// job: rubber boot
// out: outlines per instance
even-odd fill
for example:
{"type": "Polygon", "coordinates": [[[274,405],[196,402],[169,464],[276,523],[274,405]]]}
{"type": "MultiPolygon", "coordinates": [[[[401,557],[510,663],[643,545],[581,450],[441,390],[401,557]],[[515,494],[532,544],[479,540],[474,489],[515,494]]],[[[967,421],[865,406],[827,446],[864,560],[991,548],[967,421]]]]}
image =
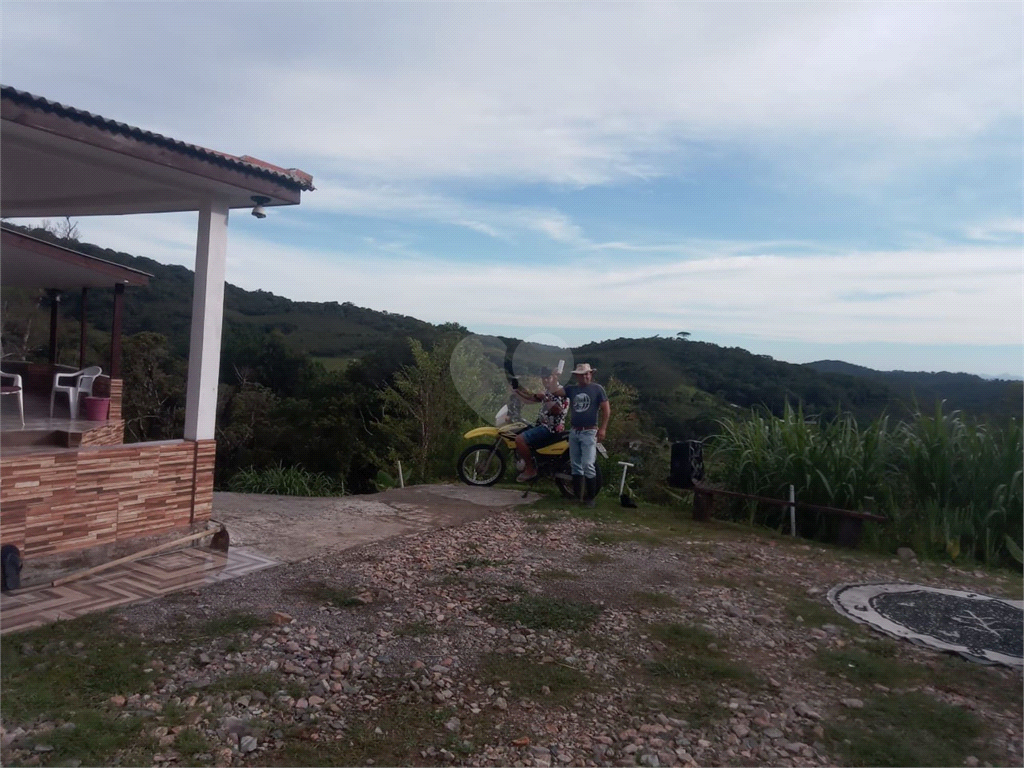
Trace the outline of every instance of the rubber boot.
{"type": "Polygon", "coordinates": [[[596,505],[596,496],[598,491],[597,484],[597,477],[585,479],[586,490],[585,497],[585,506],[589,508],[594,508],[596,505]]]}
{"type": "Polygon", "coordinates": [[[583,476],[577,475],[573,475],[572,478],[573,498],[578,501],[582,502],[583,500],[582,496],[583,492],[583,483],[584,479],[583,476]]]}

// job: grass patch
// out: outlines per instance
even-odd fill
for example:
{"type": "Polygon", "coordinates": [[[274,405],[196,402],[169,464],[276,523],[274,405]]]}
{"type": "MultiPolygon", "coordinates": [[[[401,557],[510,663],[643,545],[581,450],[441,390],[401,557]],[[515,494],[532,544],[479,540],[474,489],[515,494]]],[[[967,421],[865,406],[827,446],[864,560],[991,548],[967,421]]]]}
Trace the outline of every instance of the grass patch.
{"type": "Polygon", "coordinates": [[[798,616],[803,619],[802,626],[811,627],[820,627],[826,624],[844,627],[848,629],[859,629],[858,625],[840,614],[829,604],[799,596],[793,598],[786,606],[786,611],[791,620],[795,622],[798,616]]]}
{"type": "Polygon", "coordinates": [[[150,764],[158,743],[153,737],[145,735],[142,718],[133,717],[120,718],[112,714],[93,709],[77,710],[67,721],[75,723],[76,728],[67,730],[59,728],[42,735],[33,737],[31,742],[52,745],[53,751],[46,754],[46,763],[52,765],[65,764],[72,760],[78,760],[83,765],[114,765],[116,760],[118,764],[133,765],[150,764]]]}
{"type": "Polygon", "coordinates": [[[195,636],[208,638],[229,636],[242,632],[250,631],[270,625],[270,621],[266,618],[245,612],[233,612],[223,616],[208,620],[194,628],[192,632],[195,636]]]}
{"type": "Polygon", "coordinates": [[[704,585],[722,587],[732,589],[749,589],[749,585],[733,577],[723,576],[704,576],[702,575],[698,577],[699,582],[704,585]]]}
{"type": "Polygon", "coordinates": [[[210,693],[222,692],[232,694],[236,694],[247,691],[259,691],[268,697],[273,697],[278,691],[286,689],[286,682],[281,675],[271,672],[262,673],[240,673],[219,678],[203,689],[210,693]]]}
{"type": "Polygon", "coordinates": [[[69,621],[61,621],[33,630],[4,637],[0,641],[0,686],[3,692],[3,713],[5,724],[29,722],[33,720],[62,717],[68,713],[97,707],[114,694],[128,695],[147,690],[154,674],[143,672],[154,653],[137,638],[121,636],[112,630],[109,615],[94,614],[69,621]]]}
{"type": "Polygon", "coordinates": [[[358,607],[365,604],[357,598],[355,590],[350,587],[337,587],[324,582],[311,582],[300,587],[287,590],[288,594],[296,595],[318,603],[331,605],[339,608],[358,607]]]}
{"type": "Polygon", "coordinates": [[[977,741],[986,733],[982,721],[971,711],[937,701],[922,693],[909,693],[871,698],[864,708],[844,722],[834,722],[826,725],[826,737],[835,753],[842,756],[842,764],[852,766],[962,766],[967,755],[975,755],[982,761],[986,760],[985,746],[977,741]]]}
{"type": "Polygon", "coordinates": [[[615,562],[615,558],[612,556],[602,552],[596,552],[583,555],[578,559],[583,563],[593,565],[607,564],[608,563],[615,562]]]}
{"type": "Polygon", "coordinates": [[[567,580],[576,580],[580,578],[579,575],[560,569],[552,569],[538,572],[534,574],[536,579],[544,581],[567,580]]]}
{"type": "Polygon", "coordinates": [[[567,518],[569,514],[563,510],[546,510],[548,511],[537,512],[525,515],[523,519],[526,523],[537,524],[546,524],[555,523],[567,518]]]}
{"type": "Polygon", "coordinates": [[[991,702],[1011,711],[1015,711],[1019,720],[1024,707],[1019,682],[1016,675],[998,666],[988,666],[970,662],[954,655],[944,654],[928,665],[928,680],[935,688],[991,702]]]}
{"type": "Polygon", "coordinates": [[[351,765],[422,765],[424,761],[419,752],[430,746],[452,748],[454,739],[444,728],[444,723],[454,712],[449,708],[435,708],[419,703],[407,703],[385,700],[378,709],[371,713],[355,713],[348,729],[340,740],[326,740],[310,741],[302,729],[287,733],[284,747],[274,752],[259,754],[252,764],[278,766],[328,766],[351,765]],[[383,733],[374,733],[378,726],[383,733]]]}
{"type": "Polygon", "coordinates": [[[489,558],[473,557],[469,557],[456,563],[454,567],[467,569],[481,567],[491,567],[500,566],[508,563],[508,560],[494,560],[489,558]]]}
{"type": "Polygon", "coordinates": [[[395,630],[395,634],[400,637],[420,637],[430,635],[435,633],[434,627],[426,621],[418,620],[401,625],[395,630]]]}
{"type": "Polygon", "coordinates": [[[670,595],[664,593],[640,591],[633,594],[634,599],[639,606],[657,609],[666,609],[678,606],[678,601],[670,595]]]}
{"type": "Polygon", "coordinates": [[[997,666],[987,666],[969,662],[954,655],[944,654],[926,657],[921,660],[898,656],[899,644],[894,640],[882,639],[842,649],[820,649],[815,656],[815,665],[830,675],[843,678],[856,685],[871,685],[879,683],[889,687],[926,683],[934,688],[983,701],[1020,713],[1022,708],[1022,700],[1017,677],[997,666]]]}
{"type": "Polygon", "coordinates": [[[633,529],[609,528],[592,532],[583,538],[586,544],[601,546],[610,546],[628,542],[635,542],[651,546],[657,546],[665,544],[667,540],[665,536],[656,532],[644,529],[633,529]]]}
{"type": "Polygon", "coordinates": [[[595,681],[583,672],[559,663],[539,663],[527,659],[494,653],[482,657],[479,670],[480,677],[486,683],[499,687],[508,687],[512,696],[516,698],[526,698],[547,703],[566,705],[571,703],[578,695],[596,688],[595,681]]]}
{"type": "Polygon", "coordinates": [[[589,628],[602,610],[596,605],[543,596],[524,595],[518,602],[500,603],[490,606],[490,614],[501,621],[513,624],[518,623],[531,629],[580,630],[589,628]]]}
{"type": "Polygon", "coordinates": [[[651,625],[652,636],[665,644],[666,650],[659,658],[647,663],[647,670],[653,677],[688,683],[713,682],[725,682],[751,689],[761,688],[761,682],[757,675],[748,667],[731,659],[720,647],[724,643],[722,639],[700,627],[676,623],[651,625]]]}
{"type": "Polygon", "coordinates": [[[209,740],[201,733],[193,728],[185,728],[177,733],[174,743],[174,749],[184,756],[190,758],[199,753],[209,753],[213,751],[213,746],[209,740]]]}
{"type": "Polygon", "coordinates": [[[900,659],[896,658],[896,647],[892,641],[873,641],[862,647],[851,647],[840,649],[822,649],[816,652],[814,664],[831,676],[843,678],[856,685],[869,685],[880,683],[889,686],[901,685],[920,679],[928,668],[900,659]]]}

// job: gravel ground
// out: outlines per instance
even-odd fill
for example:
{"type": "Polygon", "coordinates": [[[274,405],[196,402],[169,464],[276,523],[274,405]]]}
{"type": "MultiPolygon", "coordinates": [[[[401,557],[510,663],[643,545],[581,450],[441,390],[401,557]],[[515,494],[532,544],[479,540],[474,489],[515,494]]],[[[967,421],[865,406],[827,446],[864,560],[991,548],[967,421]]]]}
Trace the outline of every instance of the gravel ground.
{"type": "MultiPolygon", "coordinates": [[[[828,725],[855,717],[871,694],[913,690],[975,712],[989,727],[987,759],[993,764],[1022,765],[1021,698],[964,695],[920,679],[908,685],[857,685],[814,664],[820,652],[870,647],[876,636],[832,613],[823,595],[837,582],[900,581],[1000,593],[1011,584],[1002,576],[882,558],[687,524],[674,532],[645,533],[558,513],[508,509],[454,528],[421,532],[299,562],[114,612],[120,631],[139,633],[150,643],[172,642],[179,628],[245,612],[274,622],[192,645],[153,665],[162,676],[154,689],[111,698],[110,707],[159,713],[170,705],[185,716],[169,729],[154,718],[152,733],[163,747],[153,763],[191,765],[309,764],[305,758],[365,764],[568,766],[613,765],[670,766],[758,765],[809,766],[842,764],[827,733],[828,725]],[[670,645],[656,627],[671,624],[697,628],[705,652],[751,673],[749,677],[654,674],[670,645]],[[577,629],[543,629],[545,616],[515,623],[525,605],[562,607],[553,621],[566,619],[566,607],[591,607],[577,629]],[[281,686],[213,686],[237,675],[278,676],[281,686]],[[180,730],[194,729],[204,738],[202,752],[180,752],[180,730]]],[[[1021,691],[1021,671],[971,665],[985,689],[1021,691]]],[[[946,657],[912,645],[886,640],[903,663],[937,668],[946,657]]],[[[4,734],[5,744],[29,744],[24,727],[4,734]]],[[[31,753],[7,752],[30,764],[31,753]]],[[[968,755],[967,766],[985,762],[968,755]]]]}

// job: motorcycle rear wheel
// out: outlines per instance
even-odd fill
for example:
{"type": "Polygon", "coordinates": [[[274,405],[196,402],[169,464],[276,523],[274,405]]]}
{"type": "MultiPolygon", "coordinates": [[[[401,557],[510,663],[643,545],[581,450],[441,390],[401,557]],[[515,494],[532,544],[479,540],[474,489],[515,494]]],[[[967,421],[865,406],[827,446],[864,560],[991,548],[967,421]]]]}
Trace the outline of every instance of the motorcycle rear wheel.
{"type": "Polygon", "coordinates": [[[457,465],[457,472],[460,479],[468,485],[483,487],[492,486],[498,482],[504,474],[506,467],[505,458],[501,449],[495,450],[493,445],[477,444],[469,447],[460,455],[457,465]]]}
{"type": "MultiPolygon", "coordinates": [[[[574,498],[571,479],[564,479],[558,475],[564,475],[571,478],[571,465],[567,460],[554,479],[555,483],[559,489],[564,498],[574,498]]],[[[597,484],[597,490],[599,493],[603,483],[603,481],[600,465],[595,464],[595,468],[597,484]]]]}

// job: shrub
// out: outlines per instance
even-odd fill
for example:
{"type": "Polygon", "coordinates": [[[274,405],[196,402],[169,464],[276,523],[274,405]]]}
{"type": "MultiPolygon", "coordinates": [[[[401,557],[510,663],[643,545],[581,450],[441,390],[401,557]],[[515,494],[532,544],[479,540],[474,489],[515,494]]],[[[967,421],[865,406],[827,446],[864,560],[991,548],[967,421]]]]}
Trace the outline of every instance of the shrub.
{"type": "Polygon", "coordinates": [[[285,467],[280,463],[276,466],[260,470],[252,467],[242,470],[231,477],[228,483],[228,489],[235,492],[298,496],[338,496],[345,495],[344,481],[338,481],[324,474],[308,472],[298,465],[285,467]]]}

